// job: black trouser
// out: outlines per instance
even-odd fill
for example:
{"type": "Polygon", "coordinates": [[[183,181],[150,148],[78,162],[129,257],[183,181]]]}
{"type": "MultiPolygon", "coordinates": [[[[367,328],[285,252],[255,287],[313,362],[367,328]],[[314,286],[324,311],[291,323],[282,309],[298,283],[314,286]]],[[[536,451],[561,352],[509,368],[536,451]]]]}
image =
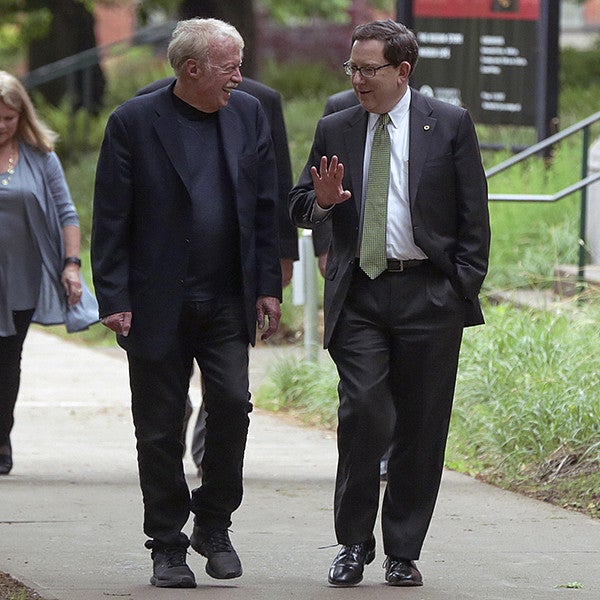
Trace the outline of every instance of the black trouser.
{"type": "Polygon", "coordinates": [[[184,303],[176,347],[160,360],[150,361],[128,354],[133,416],[137,441],[139,474],[144,503],[144,532],[158,544],[171,545],[187,545],[187,537],[181,531],[192,511],[198,524],[226,528],[231,524],[231,515],[240,505],[242,498],[242,470],[249,420],[248,414],[251,410],[248,375],[248,340],[245,331],[241,302],[225,302],[221,299],[208,302],[184,303]],[[190,374],[194,357],[203,376],[205,387],[204,401],[207,412],[206,448],[202,464],[204,475],[202,485],[193,491],[191,501],[184,473],[182,459],[183,452],[182,431],[190,374]]]}
{"type": "Polygon", "coordinates": [[[382,510],[382,525],[385,554],[407,559],[418,559],[433,511],[441,479],[464,317],[464,305],[445,276],[429,263],[401,272],[386,272],[372,281],[357,268],[329,347],[340,376],[338,442],[339,456],[335,497],[335,526],[339,544],[354,544],[368,540],[372,534],[378,509],[380,487],[379,468],[380,458],[392,443],[382,510]]]}
{"type": "Polygon", "coordinates": [[[10,435],[14,422],[14,409],[18,394],[20,383],[22,349],[34,311],[35,310],[13,311],[14,324],[17,332],[14,336],[0,337],[0,449],[4,447],[10,448],[10,435]]]}

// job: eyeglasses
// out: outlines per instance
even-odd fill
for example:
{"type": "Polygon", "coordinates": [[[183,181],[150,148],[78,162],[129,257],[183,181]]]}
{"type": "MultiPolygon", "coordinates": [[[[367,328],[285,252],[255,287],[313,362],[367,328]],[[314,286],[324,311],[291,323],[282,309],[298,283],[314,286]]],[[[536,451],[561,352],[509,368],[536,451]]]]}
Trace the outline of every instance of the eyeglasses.
{"type": "Polygon", "coordinates": [[[369,66],[365,67],[358,67],[354,65],[351,65],[349,61],[348,61],[343,64],[344,71],[346,75],[352,77],[358,72],[362,78],[373,78],[381,68],[393,65],[389,63],[376,67],[369,66]]]}

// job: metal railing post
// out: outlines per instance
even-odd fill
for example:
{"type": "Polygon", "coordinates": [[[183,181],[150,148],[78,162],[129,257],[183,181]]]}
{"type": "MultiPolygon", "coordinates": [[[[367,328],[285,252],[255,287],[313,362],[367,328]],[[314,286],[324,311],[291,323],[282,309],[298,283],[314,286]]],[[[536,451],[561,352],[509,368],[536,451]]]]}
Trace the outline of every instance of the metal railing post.
{"type": "Polygon", "coordinates": [[[317,297],[318,291],[316,258],[313,253],[312,234],[311,230],[305,230],[299,240],[300,244],[300,259],[302,264],[304,291],[304,338],[305,358],[309,361],[317,363],[318,359],[319,344],[318,337],[318,301],[317,297]]]}
{"type": "MultiPolygon", "coordinates": [[[[587,203],[587,186],[581,188],[580,221],[578,259],[578,285],[580,294],[584,290],[585,284],[586,245],[586,225],[587,203]]],[[[589,125],[583,128],[582,159],[582,165],[581,174],[582,180],[587,178],[588,172],[589,133],[589,125]]]]}

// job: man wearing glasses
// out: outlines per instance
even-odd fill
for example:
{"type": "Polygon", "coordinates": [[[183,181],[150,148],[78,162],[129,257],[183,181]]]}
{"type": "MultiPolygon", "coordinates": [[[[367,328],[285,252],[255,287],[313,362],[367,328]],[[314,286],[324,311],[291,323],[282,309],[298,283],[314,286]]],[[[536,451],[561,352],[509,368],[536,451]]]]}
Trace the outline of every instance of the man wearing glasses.
{"type": "Polygon", "coordinates": [[[325,343],[339,372],[338,463],[334,503],[335,535],[342,546],[329,571],[328,582],[335,586],[354,586],[363,579],[364,566],[374,560],[376,548],[374,529],[380,497],[379,459],[391,445],[381,519],[386,583],[393,586],[422,586],[422,578],[416,564],[431,519],[441,479],[463,327],[483,323],[478,294],[487,270],[490,237],[486,182],[473,122],[465,109],[426,97],[409,87],[409,77],[417,62],[418,46],[414,34],[404,26],[388,19],[359,26],[353,32],[350,58],[344,65],[360,104],[321,118],[308,161],[290,196],[290,211],[295,225],[308,228],[330,220],[333,234],[325,273],[325,343]]]}

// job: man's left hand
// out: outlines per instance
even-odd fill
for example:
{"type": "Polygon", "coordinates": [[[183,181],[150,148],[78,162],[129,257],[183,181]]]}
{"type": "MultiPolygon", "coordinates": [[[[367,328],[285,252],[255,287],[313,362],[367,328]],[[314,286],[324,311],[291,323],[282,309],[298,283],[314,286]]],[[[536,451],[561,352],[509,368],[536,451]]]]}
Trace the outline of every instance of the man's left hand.
{"type": "Polygon", "coordinates": [[[293,274],[293,265],[294,261],[293,259],[281,258],[280,261],[282,276],[282,287],[284,288],[291,283],[292,278],[293,274]]]}
{"type": "Polygon", "coordinates": [[[280,302],[278,298],[267,296],[260,296],[257,300],[256,304],[257,320],[259,329],[262,330],[267,326],[267,318],[268,320],[268,327],[261,336],[261,340],[267,340],[277,331],[281,315],[280,302]]]}

